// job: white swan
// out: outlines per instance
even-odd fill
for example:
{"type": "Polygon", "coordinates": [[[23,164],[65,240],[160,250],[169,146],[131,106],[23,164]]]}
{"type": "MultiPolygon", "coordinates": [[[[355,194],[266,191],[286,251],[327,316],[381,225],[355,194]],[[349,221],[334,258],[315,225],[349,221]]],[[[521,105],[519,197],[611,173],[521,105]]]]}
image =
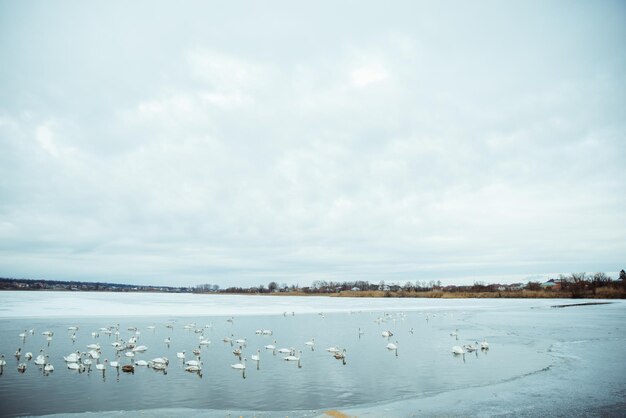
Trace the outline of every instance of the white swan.
{"type": "Polygon", "coordinates": [[[200,345],[210,345],[211,343],[212,342],[206,339],[204,339],[199,342],[200,345]]]}
{"type": "Polygon", "coordinates": [[[106,368],[106,363],[108,363],[108,360],[106,359],[105,358],[104,363],[100,363],[96,364],[96,369],[104,372],[104,371],[106,368]]]}
{"type": "Polygon", "coordinates": [[[18,372],[23,373],[26,371],[27,365],[26,363],[20,363],[17,368],[18,372]]]}
{"type": "Polygon", "coordinates": [[[148,347],[144,345],[140,345],[132,349],[133,352],[140,352],[140,353],[144,352],[148,350],[148,347]]]}
{"type": "Polygon", "coordinates": [[[300,356],[291,355],[284,357],[284,360],[287,361],[300,361],[301,351],[299,351],[300,356]]]}
{"type": "Polygon", "coordinates": [[[164,343],[169,344],[171,343],[171,339],[172,338],[168,337],[164,339],[164,343]]]}
{"type": "Polygon", "coordinates": [[[276,339],[275,341],[274,339],[273,344],[270,344],[263,347],[266,349],[271,350],[275,350],[276,348],[275,343],[276,345],[276,339]]]}
{"type": "Polygon", "coordinates": [[[88,349],[93,350],[100,350],[101,348],[102,347],[98,344],[90,344],[86,346],[88,349]]]}
{"type": "Polygon", "coordinates": [[[455,346],[452,348],[452,352],[456,355],[463,354],[465,353],[464,349],[460,346],[455,346]]]}
{"type": "Polygon", "coordinates": [[[118,368],[120,367],[119,361],[116,360],[114,361],[109,362],[109,364],[111,367],[118,368]]]}
{"type": "Polygon", "coordinates": [[[325,350],[329,352],[331,353],[335,353],[341,351],[335,346],[331,347],[330,347],[325,350]]]}
{"type": "Polygon", "coordinates": [[[32,352],[27,352],[25,355],[25,359],[27,360],[31,360],[33,356],[32,352]]]}
{"type": "Polygon", "coordinates": [[[247,360],[245,357],[243,360],[243,363],[232,364],[231,367],[231,368],[239,370],[245,370],[246,366],[245,364],[247,360]]]}
{"type": "Polygon", "coordinates": [[[134,362],[134,364],[137,366],[147,366],[148,364],[148,362],[144,360],[139,360],[134,362]]]}
{"type": "Polygon", "coordinates": [[[48,363],[48,357],[46,354],[46,363],[44,367],[44,371],[49,373],[54,371],[54,366],[52,364],[48,363]]]}
{"type": "Polygon", "coordinates": [[[260,361],[260,351],[261,350],[257,349],[256,354],[252,355],[251,356],[251,360],[256,361],[256,362],[260,361]]]}
{"type": "Polygon", "coordinates": [[[63,357],[65,362],[72,363],[77,363],[79,360],[80,356],[80,352],[78,350],[76,353],[72,353],[67,356],[65,356],[63,357]]]}
{"type": "Polygon", "coordinates": [[[158,357],[160,358],[155,358],[151,360],[153,363],[158,364],[162,364],[167,365],[169,364],[169,360],[165,357],[158,357]]]}
{"type": "Polygon", "coordinates": [[[197,365],[190,365],[185,368],[185,371],[190,372],[197,372],[201,371],[201,366],[197,365]]]}
{"type": "Polygon", "coordinates": [[[310,347],[313,347],[315,344],[315,339],[313,338],[309,341],[305,342],[305,346],[306,345],[310,347]]]}
{"type": "Polygon", "coordinates": [[[486,340],[482,340],[484,341],[481,344],[481,350],[487,350],[489,349],[489,345],[486,340]]]}
{"type": "Polygon", "coordinates": [[[398,346],[398,341],[395,342],[397,343],[388,343],[386,346],[387,349],[390,350],[397,350],[398,346]]]}
{"type": "Polygon", "coordinates": [[[42,351],[40,351],[40,353],[37,357],[34,362],[36,365],[40,365],[41,366],[45,365],[45,357],[42,353],[42,351]]]}
{"type": "Polygon", "coordinates": [[[202,364],[202,362],[197,360],[188,360],[190,361],[186,361],[185,364],[187,366],[201,366],[202,364]]]}
{"type": "Polygon", "coordinates": [[[293,349],[282,348],[276,351],[280,352],[278,353],[285,354],[290,354],[295,350],[293,349]]]}
{"type": "Polygon", "coordinates": [[[383,331],[381,334],[382,337],[386,337],[386,338],[390,337],[394,335],[391,331],[387,330],[388,331],[383,331]]]}
{"type": "Polygon", "coordinates": [[[0,354],[0,367],[2,367],[6,366],[6,361],[3,353],[1,356],[0,354]]]}
{"type": "Polygon", "coordinates": [[[186,351],[184,350],[181,352],[177,352],[177,358],[181,359],[185,359],[186,351]]]}

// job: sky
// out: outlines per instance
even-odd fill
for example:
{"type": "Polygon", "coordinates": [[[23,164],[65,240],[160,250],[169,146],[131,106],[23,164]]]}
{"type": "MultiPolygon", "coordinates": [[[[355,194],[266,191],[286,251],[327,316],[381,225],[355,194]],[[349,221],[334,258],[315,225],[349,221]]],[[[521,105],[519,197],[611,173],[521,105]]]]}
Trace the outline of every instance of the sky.
{"type": "Polygon", "coordinates": [[[119,282],[135,284],[249,286],[274,282],[305,285],[316,280],[390,282],[441,280],[445,284],[512,282],[564,272],[617,272],[626,265],[626,3],[619,1],[391,1],[248,2],[80,1],[0,1],[0,277],[119,282]]]}

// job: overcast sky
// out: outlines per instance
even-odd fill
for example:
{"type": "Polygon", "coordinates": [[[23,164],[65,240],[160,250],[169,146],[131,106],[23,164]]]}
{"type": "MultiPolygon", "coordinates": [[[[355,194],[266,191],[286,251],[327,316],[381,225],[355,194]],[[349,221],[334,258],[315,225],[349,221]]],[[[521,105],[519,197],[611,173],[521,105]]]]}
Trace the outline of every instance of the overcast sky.
{"type": "Polygon", "coordinates": [[[0,1],[0,276],[174,285],[212,284],[250,286],[275,281],[301,285],[317,280],[441,280],[447,284],[512,281],[556,272],[614,272],[626,267],[626,9],[624,1],[465,1],[165,2],[0,1]]]}

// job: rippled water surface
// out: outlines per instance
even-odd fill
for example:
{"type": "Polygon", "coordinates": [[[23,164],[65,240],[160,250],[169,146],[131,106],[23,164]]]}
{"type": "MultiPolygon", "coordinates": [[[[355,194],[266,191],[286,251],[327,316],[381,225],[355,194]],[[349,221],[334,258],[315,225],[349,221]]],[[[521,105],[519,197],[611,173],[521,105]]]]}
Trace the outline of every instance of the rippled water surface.
{"type": "MultiPolygon", "coordinates": [[[[96,411],[129,411],[174,408],[226,411],[293,411],[303,416],[327,408],[358,408],[519,381],[544,374],[566,362],[584,361],[577,355],[569,356],[569,344],[587,345],[591,341],[607,350],[623,352],[625,311],[623,303],[556,309],[549,307],[559,301],[511,300],[412,300],[169,295],[0,292],[3,310],[0,322],[0,350],[7,362],[0,377],[1,416],[14,416],[96,411]],[[100,343],[101,359],[116,360],[116,351],[112,345],[117,339],[126,341],[133,336],[149,349],[134,359],[169,358],[166,373],[137,365],[133,374],[127,374],[112,367],[80,373],[68,369],[62,357],[76,351],[87,352],[87,344],[100,343]],[[16,349],[37,355],[42,349],[56,369],[47,376],[30,360],[24,374],[17,373],[16,349]],[[201,349],[202,374],[186,372],[176,353],[185,350],[187,360],[195,358],[192,349],[201,349]],[[241,359],[247,358],[245,374],[230,367],[241,360],[232,353],[239,344],[222,341],[224,337],[246,339],[241,359]],[[486,338],[491,349],[453,356],[452,346],[479,343],[486,338]],[[282,354],[263,348],[274,343],[279,348],[294,348],[301,363],[285,361],[282,354]],[[345,363],[332,357],[326,349],[332,346],[347,350],[345,363]],[[273,335],[258,335],[255,330],[272,329],[273,335]],[[114,327],[111,336],[97,330],[104,327],[114,327]],[[52,340],[48,342],[42,331],[53,331],[52,340]],[[398,350],[388,350],[385,345],[397,342],[398,350]],[[249,357],[261,350],[258,364],[249,357]],[[392,331],[392,338],[382,338],[382,331],[392,331]],[[199,346],[200,339],[211,340],[209,346],[199,346]],[[304,343],[314,339],[313,350],[304,343]],[[26,339],[18,337],[26,330],[26,339]]],[[[615,377],[615,398],[618,403],[624,381],[615,377]]],[[[615,373],[626,372],[623,362],[614,365],[615,373]]],[[[132,363],[121,351],[120,363],[132,363]]]]}

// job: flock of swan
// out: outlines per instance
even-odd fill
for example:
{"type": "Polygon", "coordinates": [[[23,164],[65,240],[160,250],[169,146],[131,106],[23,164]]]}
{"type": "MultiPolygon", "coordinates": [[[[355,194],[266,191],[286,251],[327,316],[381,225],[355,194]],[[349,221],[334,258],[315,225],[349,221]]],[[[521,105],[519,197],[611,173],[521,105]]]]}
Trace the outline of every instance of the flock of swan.
{"type": "MultiPolygon", "coordinates": [[[[120,371],[127,373],[134,373],[137,367],[146,367],[166,374],[171,363],[167,357],[162,356],[145,359],[138,358],[149,350],[148,346],[141,344],[141,330],[136,327],[129,327],[125,330],[117,324],[109,327],[103,327],[90,332],[93,342],[85,345],[85,349],[72,352],[63,357],[64,368],[80,373],[98,370],[104,379],[107,369],[114,369],[118,376],[120,371]],[[110,339],[106,344],[111,346],[114,352],[112,358],[103,358],[103,346],[100,342],[100,335],[107,335],[110,339]]],[[[197,335],[198,341],[196,346],[188,350],[177,351],[176,356],[184,371],[202,376],[203,363],[202,358],[203,350],[210,346],[211,342],[204,333],[212,329],[212,324],[202,326],[195,323],[187,323],[182,328],[197,335]]],[[[262,346],[265,351],[287,362],[297,363],[297,368],[302,368],[303,349],[314,352],[316,343],[314,337],[302,343],[301,349],[297,349],[292,346],[278,347],[271,329],[257,329],[254,335],[274,339],[271,343],[262,346]]],[[[42,347],[35,357],[32,352],[22,352],[22,346],[14,352],[18,373],[25,373],[31,361],[43,375],[48,375],[55,370],[49,355],[42,347]]],[[[241,372],[244,379],[248,358],[245,354],[250,344],[247,337],[237,339],[233,333],[222,338],[224,345],[230,349],[238,362],[230,364],[230,368],[241,372]]],[[[473,352],[489,350],[489,344],[484,339],[481,343],[476,342],[463,345],[454,345],[451,350],[455,356],[473,352]]],[[[398,356],[399,342],[393,331],[387,329],[381,332],[380,336],[387,340],[386,349],[398,356]]],[[[331,357],[346,365],[347,349],[335,346],[324,349],[331,357]]],[[[374,321],[381,326],[388,321],[396,322],[397,318],[404,319],[404,313],[391,314],[387,313],[377,317],[374,321]]],[[[259,370],[262,349],[254,347],[249,358],[259,370]]],[[[37,338],[34,328],[17,335],[24,345],[27,340],[37,338]]],[[[69,326],[66,331],[73,344],[76,340],[79,326],[69,326]]],[[[53,340],[54,332],[49,330],[40,332],[49,348],[53,340]]],[[[0,354],[0,375],[8,365],[4,354],[0,354]]],[[[168,336],[163,339],[163,344],[169,349],[173,337],[168,336]]],[[[449,334],[458,341],[460,332],[456,329],[449,334]]],[[[146,327],[146,331],[155,333],[157,326],[151,325],[146,327]]],[[[366,332],[359,328],[357,334],[359,339],[366,332]]],[[[165,327],[173,330],[175,324],[168,322],[165,327]]],[[[235,317],[229,317],[226,321],[232,325],[235,317]]],[[[415,329],[409,328],[408,333],[413,334],[415,329]]],[[[426,313],[426,320],[430,321],[430,315],[426,313]]]]}

